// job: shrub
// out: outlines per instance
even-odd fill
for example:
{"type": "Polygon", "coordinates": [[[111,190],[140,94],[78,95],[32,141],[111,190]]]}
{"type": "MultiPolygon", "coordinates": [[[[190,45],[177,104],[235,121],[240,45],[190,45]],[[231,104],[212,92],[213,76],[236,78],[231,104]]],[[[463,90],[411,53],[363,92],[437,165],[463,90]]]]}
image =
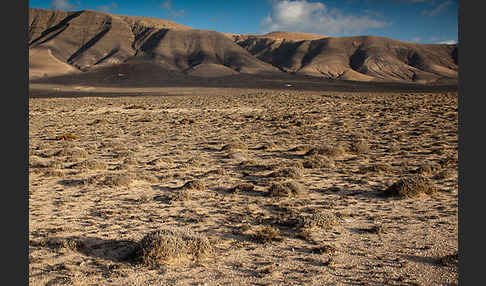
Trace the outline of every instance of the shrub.
{"type": "Polygon", "coordinates": [[[325,145],[325,146],[314,148],[311,149],[304,154],[304,156],[316,155],[317,154],[326,156],[330,158],[338,158],[343,156],[347,153],[346,152],[345,148],[341,145],[333,146],[329,146],[325,145]]]}
{"type": "Polygon", "coordinates": [[[297,218],[297,227],[303,229],[321,228],[326,229],[331,229],[335,226],[340,225],[341,221],[335,214],[331,213],[316,213],[309,216],[302,216],[297,218]]]}
{"type": "Polygon", "coordinates": [[[259,243],[263,243],[263,244],[275,241],[281,241],[282,239],[281,235],[280,234],[280,230],[277,228],[270,226],[266,225],[268,226],[259,227],[252,236],[253,240],[259,243]]]}
{"type": "Polygon", "coordinates": [[[57,135],[55,138],[55,140],[73,140],[78,139],[78,136],[75,135],[70,133],[63,133],[65,134],[57,135]]]}
{"type": "Polygon", "coordinates": [[[242,192],[250,192],[254,190],[254,185],[247,183],[242,183],[237,185],[231,189],[231,192],[236,194],[242,192]]]}
{"type": "Polygon", "coordinates": [[[101,161],[95,160],[87,160],[77,163],[73,164],[67,168],[78,169],[99,170],[103,170],[108,168],[107,164],[101,161]]]}
{"type": "Polygon", "coordinates": [[[281,197],[298,196],[303,194],[304,193],[304,189],[302,185],[296,182],[290,181],[286,182],[280,183],[275,183],[271,185],[268,191],[269,196],[281,197]]]}
{"type": "Polygon", "coordinates": [[[107,175],[101,183],[102,185],[111,186],[126,186],[130,185],[135,178],[136,177],[132,174],[113,174],[111,175],[107,175]]]}
{"type": "Polygon", "coordinates": [[[393,170],[392,166],[391,166],[387,164],[377,163],[370,166],[360,168],[359,173],[363,174],[368,173],[384,173],[389,172],[393,170]]]}
{"type": "Polygon", "coordinates": [[[88,156],[88,152],[85,150],[81,148],[77,147],[67,147],[58,151],[53,155],[57,156],[66,157],[70,157],[71,159],[84,158],[88,156]]]}
{"type": "Polygon", "coordinates": [[[268,177],[278,177],[295,178],[299,178],[303,176],[303,173],[301,169],[300,168],[292,167],[287,167],[278,170],[269,174],[268,177]]]}
{"type": "Polygon", "coordinates": [[[334,168],[335,166],[334,160],[330,158],[316,154],[310,156],[304,160],[303,165],[304,168],[314,169],[327,168],[334,168]]]}
{"type": "Polygon", "coordinates": [[[208,238],[201,234],[196,233],[186,228],[169,228],[152,232],[143,237],[131,258],[137,262],[147,266],[156,267],[166,264],[176,264],[185,262],[196,259],[198,260],[206,257],[213,253],[213,248],[208,238]]]}
{"type": "Polygon", "coordinates": [[[441,169],[442,168],[441,165],[434,163],[427,163],[427,164],[420,166],[416,171],[416,173],[425,176],[432,176],[438,173],[441,169]]]}
{"type": "Polygon", "coordinates": [[[189,181],[184,184],[184,185],[180,187],[180,189],[185,190],[204,190],[205,188],[205,186],[201,181],[197,180],[192,180],[194,181],[189,181]]]}
{"type": "Polygon", "coordinates": [[[385,195],[392,196],[396,196],[402,198],[409,198],[419,196],[423,194],[431,195],[437,191],[436,189],[430,180],[422,176],[416,176],[404,178],[396,182],[389,187],[384,191],[385,195]]]}
{"type": "Polygon", "coordinates": [[[444,256],[438,259],[438,264],[442,266],[457,266],[459,262],[459,258],[458,253],[457,251],[456,253],[444,256]]]}
{"type": "Polygon", "coordinates": [[[350,149],[351,152],[358,154],[368,153],[370,150],[368,144],[364,141],[362,139],[351,144],[350,149]]]}

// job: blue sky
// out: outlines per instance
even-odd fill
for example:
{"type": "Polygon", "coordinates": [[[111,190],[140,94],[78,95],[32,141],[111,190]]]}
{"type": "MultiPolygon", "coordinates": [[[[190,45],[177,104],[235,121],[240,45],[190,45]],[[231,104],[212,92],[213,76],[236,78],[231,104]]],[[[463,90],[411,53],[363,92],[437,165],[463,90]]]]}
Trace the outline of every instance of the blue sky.
{"type": "Polygon", "coordinates": [[[107,12],[115,14],[153,17],[165,19],[195,28],[229,33],[260,34],[272,31],[282,31],[305,32],[333,36],[373,35],[386,37],[402,41],[422,43],[452,43],[458,41],[458,0],[296,0],[150,0],[127,1],[123,0],[29,0],[29,7],[70,11],[87,9],[107,12]]]}

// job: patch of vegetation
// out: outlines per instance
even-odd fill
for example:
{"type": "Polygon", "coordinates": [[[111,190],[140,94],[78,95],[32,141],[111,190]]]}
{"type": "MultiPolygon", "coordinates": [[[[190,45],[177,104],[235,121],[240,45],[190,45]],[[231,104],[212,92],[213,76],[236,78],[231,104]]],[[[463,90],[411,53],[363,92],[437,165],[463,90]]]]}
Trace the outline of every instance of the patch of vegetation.
{"type": "Polygon", "coordinates": [[[297,218],[297,222],[296,226],[301,229],[310,229],[314,228],[331,229],[341,223],[341,221],[335,214],[331,213],[315,213],[309,216],[300,216],[297,218]]]}
{"type": "Polygon", "coordinates": [[[355,142],[353,142],[350,146],[350,151],[356,154],[363,154],[368,153],[370,152],[370,148],[368,144],[363,140],[359,140],[355,142]]]}
{"type": "Polygon", "coordinates": [[[341,157],[345,155],[346,153],[346,149],[345,147],[341,145],[333,146],[324,145],[324,146],[313,148],[308,151],[304,154],[304,156],[319,155],[323,155],[333,159],[341,157]]]}
{"type": "Polygon", "coordinates": [[[303,175],[302,169],[294,167],[286,167],[273,172],[268,175],[268,177],[276,177],[295,178],[301,178],[303,175]]]}
{"type": "Polygon", "coordinates": [[[189,181],[184,184],[184,185],[179,188],[182,190],[205,190],[206,188],[206,186],[199,180],[192,180],[194,181],[189,181]]]}
{"type": "Polygon", "coordinates": [[[254,189],[254,185],[247,183],[241,183],[243,184],[239,184],[232,188],[231,191],[232,193],[237,194],[241,192],[252,192],[254,189]]]}
{"type": "Polygon", "coordinates": [[[273,170],[277,170],[285,168],[292,168],[303,169],[304,167],[301,161],[284,161],[284,162],[280,162],[269,166],[269,169],[273,170]]]}
{"type": "Polygon", "coordinates": [[[334,254],[337,250],[335,247],[330,245],[325,244],[323,245],[322,245],[315,247],[311,249],[311,252],[317,254],[325,254],[330,255],[334,254]]]}
{"type": "Polygon", "coordinates": [[[456,253],[448,255],[446,255],[438,259],[438,264],[442,266],[458,266],[459,260],[459,256],[457,251],[456,253]]]}
{"type": "Polygon", "coordinates": [[[278,228],[272,227],[274,226],[264,225],[266,226],[261,226],[257,228],[253,234],[251,236],[252,239],[256,242],[264,244],[276,241],[282,241],[283,239],[278,228]]]}
{"type": "Polygon", "coordinates": [[[305,190],[303,186],[300,183],[292,181],[288,181],[286,182],[278,183],[274,183],[269,187],[268,192],[269,195],[275,197],[280,197],[299,196],[304,194],[305,190]]]}
{"type": "Polygon", "coordinates": [[[402,198],[410,198],[419,196],[423,194],[430,195],[434,194],[437,190],[433,184],[428,178],[422,176],[416,176],[403,178],[393,184],[384,191],[384,194],[388,196],[394,196],[402,198]]]}
{"type": "Polygon", "coordinates": [[[54,156],[67,157],[68,157],[72,160],[83,158],[85,158],[88,156],[88,152],[85,150],[81,148],[77,147],[66,147],[62,149],[53,154],[54,156]]]}
{"type": "Polygon", "coordinates": [[[72,169],[91,170],[104,170],[108,168],[107,164],[101,161],[97,160],[86,160],[81,162],[70,165],[68,168],[72,169]]]}
{"type": "Polygon", "coordinates": [[[446,179],[450,179],[454,177],[458,178],[457,177],[457,171],[452,169],[446,169],[441,171],[432,178],[440,180],[446,179]]]}
{"type": "Polygon", "coordinates": [[[308,156],[303,162],[303,166],[304,168],[313,169],[330,168],[334,168],[335,166],[334,160],[325,156],[314,154],[315,155],[308,156]]]}
{"type": "Polygon", "coordinates": [[[68,140],[66,141],[75,140],[79,138],[79,137],[73,134],[69,133],[63,133],[65,134],[57,135],[55,138],[55,140],[68,140]]]}
{"type": "Polygon", "coordinates": [[[438,173],[442,168],[440,164],[434,163],[429,163],[425,164],[416,169],[414,173],[425,176],[432,176],[438,173]]]}
{"type": "Polygon", "coordinates": [[[393,169],[391,165],[384,163],[377,163],[369,166],[363,167],[357,172],[361,174],[372,173],[387,173],[393,171],[393,169]]]}
{"type": "Polygon", "coordinates": [[[214,252],[213,246],[208,238],[202,234],[196,233],[186,228],[176,228],[174,227],[155,231],[147,234],[140,242],[132,255],[130,255],[129,259],[146,266],[153,267],[159,267],[168,264],[178,264],[206,258],[214,252]]]}
{"type": "Polygon", "coordinates": [[[50,160],[46,159],[33,155],[31,156],[29,156],[29,168],[53,168],[58,169],[62,167],[62,164],[59,162],[55,160],[50,160]]]}
{"type": "Polygon", "coordinates": [[[126,186],[130,185],[135,179],[134,175],[130,173],[124,173],[120,174],[112,174],[106,175],[104,179],[100,184],[107,186],[113,187],[126,186]]]}

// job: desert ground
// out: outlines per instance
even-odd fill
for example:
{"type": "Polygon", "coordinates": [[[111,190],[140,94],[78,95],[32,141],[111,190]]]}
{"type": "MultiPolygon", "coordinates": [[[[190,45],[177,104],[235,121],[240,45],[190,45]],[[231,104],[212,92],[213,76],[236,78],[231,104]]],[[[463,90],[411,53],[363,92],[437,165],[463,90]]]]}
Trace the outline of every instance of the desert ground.
{"type": "Polygon", "coordinates": [[[43,97],[29,98],[29,285],[457,285],[458,281],[458,92],[339,92],[318,90],[172,87],[147,94],[108,96],[92,94],[88,97],[43,97]]]}

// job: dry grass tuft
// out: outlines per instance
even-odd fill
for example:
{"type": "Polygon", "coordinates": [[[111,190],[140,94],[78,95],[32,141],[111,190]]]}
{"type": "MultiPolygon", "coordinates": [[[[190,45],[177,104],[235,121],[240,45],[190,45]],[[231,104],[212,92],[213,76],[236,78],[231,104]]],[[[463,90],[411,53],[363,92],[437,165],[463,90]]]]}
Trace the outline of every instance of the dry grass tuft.
{"type": "Polygon", "coordinates": [[[361,228],[360,231],[367,233],[377,234],[378,235],[382,234],[386,232],[384,227],[383,226],[378,224],[379,225],[374,225],[368,228],[361,228]]]}
{"type": "Polygon", "coordinates": [[[456,253],[444,256],[438,259],[438,264],[442,266],[458,266],[459,260],[459,256],[457,251],[456,253]]]}
{"type": "Polygon", "coordinates": [[[269,276],[274,276],[278,271],[278,267],[279,265],[275,263],[270,263],[270,264],[260,268],[256,270],[256,276],[260,278],[268,277],[269,276]]]}
{"type": "Polygon", "coordinates": [[[104,170],[108,168],[107,164],[101,161],[97,160],[86,160],[81,162],[70,165],[68,168],[86,170],[104,170]]]}
{"type": "Polygon", "coordinates": [[[427,176],[433,176],[437,174],[442,168],[440,164],[434,163],[428,163],[419,167],[415,172],[416,173],[420,175],[427,176]]]}
{"type": "Polygon", "coordinates": [[[325,145],[320,147],[310,149],[310,150],[305,153],[304,156],[309,156],[318,154],[319,155],[323,155],[333,159],[341,157],[345,155],[346,153],[346,149],[343,145],[332,146],[325,145]]]}
{"type": "Polygon", "coordinates": [[[334,160],[325,156],[324,156],[316,154],[314,155],[309,156],[304,160],[303,165],[304,167],[310,169],[332,168],[336,167],[335,166],[334,160]]]}
{"type": "Polygon", "coordinates": [[[268,177],[276,177],[295,178],[300,178],[303,176],[303,172],[302,169],[295,167],[287,167],[278,170],[269,174],[268,177]]]}
{"type": "Polygon", "coordinates": [[[289,182],[277,183],[273,183],[270,187],[268,191],[269,196],[280,197],[299,196],[304,194],[305,191],[303,186],[299,183],[291,181],[287,181],[289,182]]]}
{"type": "Polygon", "coordinates": [[[302,162],[300,161],[283,161],[285,162],[281,162],[268,166],[268,168],[272,170],[276,170],[284,168],[292,168],[303,169],[304,167],[302,162]]]}
{"type": "Polygon", "coordinates": [[[109,122],[107,120],[103,119],[96,119],[92,122],[87,124],[90,126],[100,124],[108,124],[109,122]]]}
{"type": "Polygon", "coordinates": [[[457,177],[458,175],[456,170],[450,169],[446,169],[441,171],[432,178],[440,180],[455,178],[454,177],[458,178],[457,177]]]}
{"type": "Polygon", "coordinates": [[[331,229],[341,223],[341,221],[335,214],[331,213],[316,213],[309,216],[302,216],[297,218],[297,227],[301,229],[311,229],[316,228],[327,229],[331,229]]]}
{"type": "Polygon", "coordinates": [[[385,173],[393,171],[393,169],[391,165],[383,163],[375,163],[377,164],[372,164],[372,165],[360,168],[359,172],[360,174],[373,173],[385,173]]]}
{"type": "Polygon", "coordinates": [[[184,184],[184,185],[179,188],[182,190],[205,190],[206,188],[204,184],[201,181],[197,180],[192,180],[194,181],[189,181],[184,184]]]}
{"type": "Polygon", "coordinates": [[[159,267],[163,265],[184,263],[193,260],[199,260],[207,257],[213,253],[213,248],[208,238],[201,234],[197,233],[185,228],[169,228],[152,232],[143,237],[131,258],[137,262],[150,267],[159,267]]]}
{"type": "Polygon", "coordinates": [[[325,254],[330,255],[334,254],[337,250],[334,246],[329,245],[325,244],[326,245],[321,245],[317,247],[312,248],[311,251],[312,253],[319,254],[325,254]]]}
{"type": "Polygon", "coordinates": [[[29,156],[29,168],[52,168],[57,169],[62,168],[62,164],[59,162],[55,160],[50,160],[46,159],[33,155],[31,156],[29,156]]]}
{"type": "Polygon", "coordinates": [[[121,174],[115,174],[105,175],[104,180],[99,183],[102,185],[113,187],[128,186],[135,180],[135,176],[133,174],[129,173],[125,173],[121,174]]]}
{"type": "Polygon", "coordinates": [[[408,198],[415,197],[419,196],[423,194],[430,195],[434,194],[437,190],[431,181],[425,177],[421,176],[410,177],[404,178],[396,182],[389,187],[384,191],[384,194],[390,196],[396,196],[402,198],[408,198]]]}
{"type": "Polygon", "coordinates": [[[77,147],[67,147],[58,151],[53,155],[63,157],[68,157],[72,160],[83,158],[85,158],[88,156],[88,152],[85,150],[81,148],[77,147]]]}
{"type": "Polygon", "coordinates": [[[66,249],[72,251],[78,251],[84,248],[85,244],[81,241],[79,239],[73,238],[64,238],[50,237],[46,237],[48,238],[44,238],[39,241],[32,241],[30,244],[33,246],[38,246],[45,247],[53,249],[66,249]]]}
{"type": "Polygon", "coordinates": [[[441,159],[438,163],[443,169],[448,168],[457,167],[458,162],[458,158],[448,157],[447,158],[441,159]]]}
{"type": "Polygon", "coordinates": [[[170,200],[171,202],[178,201],[187,201],[192,199],[193,197],[193,196],[192,192],[188,189],[183,189],[175,192],[170,196],[170,200]]]}
{"type": "Polygon", "coordinates": [[[78,136],[75,135],[70,133],[63,133],[65,134],[57,135],[55,138],[55,140],[64,140],[68,141],[70,140],[74,140],[78,139],[78,136]]]}
{"type": "Polygon", "coordinates": [[[352,143],[350,146],[349,150],[354,153],[357,154],[364,154],[370,152],[370,148],[368,144],[363,140],[359,140],[357,141],[352,143]]]}
{"type": "Polygon", "coordinates": [[[232,193],[237,194],[241,192],[252,192],[254,189],[254,185],[247,183],[241,183],[243,184],[239,184],[232,188],[231,191],[232,193]]]}
{"type": "Polygon", "coordinates": [[[242,170],[253,171],[262,171],[274,169],[272,168],[274,167],[263,163],[260,163],[254,160],[245,160],[240,163],[239,166],[242,170]]]}
{"type": "Polygon", "coordinates": [[[64,176],[64,172],[62,170],[55,168],[45,168],[47,169],[43,169],[44,172],[44,176],[55,177],[62,177],[64,176]]]}
{"type": "Polygon", "coordinates": [[[179,189],[171,195],[171,201],[187,201],[192,199],[193,197],[194,191],[201,191],[206,189],[206,187],[201,181],[197,180],[193,180],[193,181],[186,182],[183,186],[179,187],[179,189]]]}
{"type": "Polygon", "coordinates": [[[251,237],[255,242],[264,244],[276,241],[282,241],[283,239],[280,234],[280,230],[277,228],[267,225],[266,226],[262,226],[258,227],[255,231],[251,236],[251,237]]]}

